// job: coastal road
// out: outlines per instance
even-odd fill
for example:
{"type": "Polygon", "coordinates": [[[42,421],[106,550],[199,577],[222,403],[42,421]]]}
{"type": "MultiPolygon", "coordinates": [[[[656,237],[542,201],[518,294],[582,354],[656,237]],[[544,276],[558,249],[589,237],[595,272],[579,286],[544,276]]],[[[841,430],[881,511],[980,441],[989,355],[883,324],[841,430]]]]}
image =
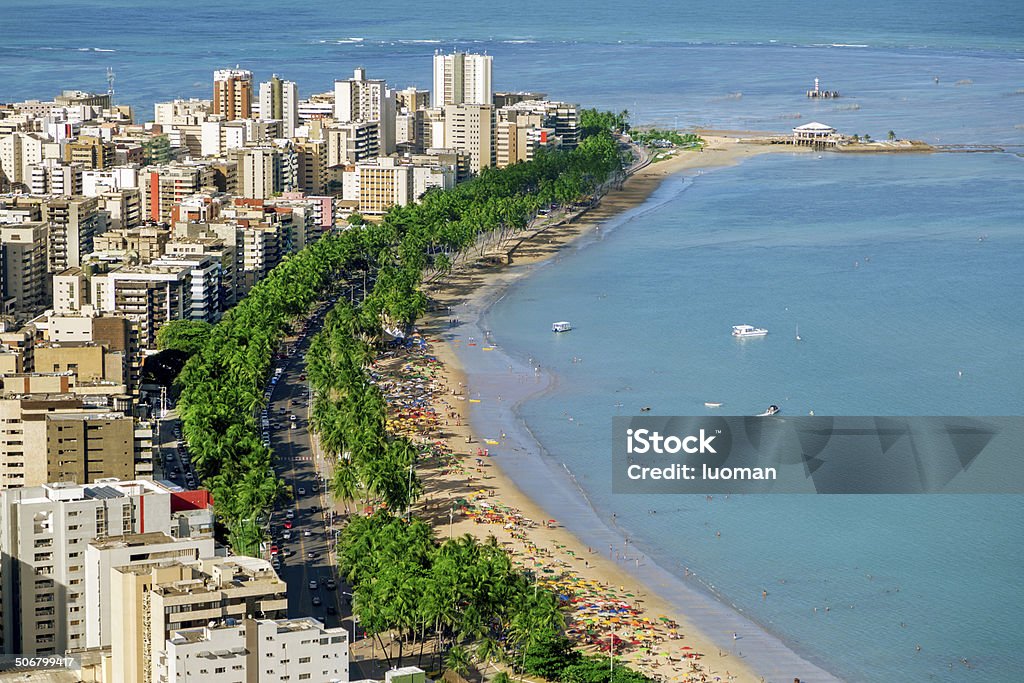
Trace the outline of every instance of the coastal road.
{"type": "MultiPolygon", "coordinates": [[[[271,537],[284,557],[278,573],[288,586],[289,617],[313,616],[329,627],[344,625],[349,633],[351,644],[354,639],[349,587],[338,579],[334,555],[334,543],[327,522],[331,517],[328,512],[333,504],[322,476],[329,470],[322,457],[318,462],[308,420],[312,408],[308,381],[301,379],[305,374],[305,354],[314,335],[321,330],[324,316],[331,307],[330,302],[317,307],[306,320],[303,332],[284,341],[290,352],[286,358],[276,360],[275,367],[282,368],[267,407],[276,472],[294,492],[294,497],[280,504],[270,517],[271,537]],[[337,586],[332,590],[327,587],[329,579],[337,586]],[[284,529],[286,520],[291,522],[292,529],[284,529]],[[310,589],[310,581],[316,581],[316,589],[310,589]],[[314,597],[320,601],[314,606],[314,597]]],[[[359,680],[370,675],[369,662],[357,663],[357,654],[350,657],[353,680],[359,680]]],[[[361,284],[344,287],[342,296],[349,298],[361,296],[361,284]]]]}

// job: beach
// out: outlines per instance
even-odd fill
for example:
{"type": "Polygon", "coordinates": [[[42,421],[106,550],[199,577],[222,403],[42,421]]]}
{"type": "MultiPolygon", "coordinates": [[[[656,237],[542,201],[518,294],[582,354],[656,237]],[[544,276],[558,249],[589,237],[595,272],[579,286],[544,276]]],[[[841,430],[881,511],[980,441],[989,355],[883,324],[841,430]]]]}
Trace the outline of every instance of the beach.
{"type": "Polygon", "coordinates": [[[443,280],[428,284],[433,310],[419,328],[423,346],[411,355],[403,353],[379,361],[375,370],[394,400],[406,398],[421,390],[432,399],[427,414],[422,406],[396,411],[392,426],[433,445],[434,453],[418,470],[425,489],[417,512],[432,521],[440,538],[468,533],[483,539],[491,535],[504,544],[519,565],[536,573],[539,581],[570,601],[570,634],[594,653],[607,653],[608,647],[647,674],[673,680],[791,681],[797,675],[816,681],[835,679],[790,651],[782,643],[709,595],[685,586],[597,519],[581,492],[555,467],[553,458],[538,466],[537,444],[514,412],[517,404],[549,386],[553,378],[523,359],[506,358],[479,319],[512,283],[552,260],[565,246],[598,232],[606,222],[638,209],[667,177],[681,172],[731,165],[758,154],[794,152],[792,147],[740,143],[737,135],[707,135],[705,151],[685,151],[642,168],[621,187],[604,195],[599,205],[572,221],[556,215],[499,251],[511,256],[511,267],[490,259],[464,263],[443,280]],[[518,485],[530,479],[547,494],[544,508],[518,485]],[[491,366],[466,372],[465,354],[487,356],[491,366]],[[587,536],[586,542],[566,527],[587,536]]]}

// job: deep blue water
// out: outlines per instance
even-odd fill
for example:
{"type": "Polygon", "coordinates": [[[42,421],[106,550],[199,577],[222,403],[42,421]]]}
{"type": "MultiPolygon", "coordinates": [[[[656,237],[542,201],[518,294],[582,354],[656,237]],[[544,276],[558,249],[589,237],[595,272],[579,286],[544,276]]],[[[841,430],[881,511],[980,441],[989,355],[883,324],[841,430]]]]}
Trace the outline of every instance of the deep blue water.
{"type": "MultiPolygon", "coordinates": [[[[504,350],[538,359],[556,378],[554,390],[522,407],[522,415],[552,457],[570,467],[606,522],[614,510],[619,528],[671,572],[688,566],[704,584],[801,651],[851,680],[1017,681],[1024,668],[1019,570],[1024,529],[1024,500],[1015,496],[702,498],[632,499],[610,496],[608,478],[609,416],[652,404],[659,412],[700,413],[706,400],[723,401],[729,413],[750,414],[773,402],[794,414],[1021,414],[1024,410],[1021,301],[1024,294],[1024,161],[1016,155],[953,155],[884,157],[774,156],[664,184],[655,207],[533,275],[491,310],[486,320],[504,350]],[[767,326],[770,336],[738,345],[727,332],[740,321],[767,326]],[[568,317],[577,328],[569,335],[551,336],[549,322],[568,317]]],[[[176,97],[209,97],[212,70],[238,64],[265,80],[272,72],[299,82],[301,96],[326,90],[358,66],[398,87],[430,88],[432,51],[455,47],[494,54],[494,88],[539,90],[583,105],[631,111],[640,123],[781,131],[814,119],[881,139],[889,131],[942,144],[1024,145],[1024,8],[1018,0],[779,2],[521,2],[490,8],[477,2],[309,3],[156,1],[46,2],[7,0],[0,21],[0,101],[53,97],[61,88],[106,89],[106,67],[115,69],[118,101],[135,105],[139,120],[152,118],[152,103],[176,97]],[[836,101],[808,101],[803,95],[815,78],[844,95],[836,101]]]]}

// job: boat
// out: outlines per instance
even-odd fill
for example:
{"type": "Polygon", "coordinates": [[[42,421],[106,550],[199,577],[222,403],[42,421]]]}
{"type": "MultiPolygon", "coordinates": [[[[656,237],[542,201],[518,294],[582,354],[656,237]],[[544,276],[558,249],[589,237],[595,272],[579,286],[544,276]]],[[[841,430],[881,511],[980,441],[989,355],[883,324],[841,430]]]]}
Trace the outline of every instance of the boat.
{"type": "Polygon", "coordinates": [[[795,340],[797,341],[801,341],[802,339],[799,333],[799,327],[800,326],[796,325],[795,340]]]}
{"type": "Polygon", "coordinates": [[[771,416],[776,414],[780,412],[780,408],[776,405],[772,404],[763,412],[756,416],[771,416]]]}
{"type": "Polygon", "coordinates": [[[758,337],[768,334],[768,330],[764,328],[759,328],[746,324],[734,325],[732,328],[732,336],[739,338],[758,337]]]}
{"type": "Polygon", "coordinates": [[[724,404],[721,402],[704,402],[704,405],[709,408],[717,408],[722,406],[724,404]]]}
{"type": "Polygon", "coordinates": [[[560,321],[552,324],[552,331],[557,333],[558,332],[566,332],[572,329],[571,323],[568,321],[560,321]]]}

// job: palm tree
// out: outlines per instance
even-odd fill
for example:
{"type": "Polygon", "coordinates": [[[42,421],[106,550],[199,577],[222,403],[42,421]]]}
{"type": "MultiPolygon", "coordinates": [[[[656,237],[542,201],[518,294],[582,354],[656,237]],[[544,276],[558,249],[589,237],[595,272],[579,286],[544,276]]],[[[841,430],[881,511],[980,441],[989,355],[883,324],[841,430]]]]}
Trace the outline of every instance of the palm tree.
{"type": "Polygon", "coordinates": [[[469,655],[465,648],[459,645],[454,645],[448,652],[444,661],[445,667],[464,677],[468,675],[470,664],[469,655]]]}
{"type": "Polygon", "coordinates": [[[889,129],[888,134],[888,141],[892,141],[896,140],[896,135],[894,131],[889,129]]]}

